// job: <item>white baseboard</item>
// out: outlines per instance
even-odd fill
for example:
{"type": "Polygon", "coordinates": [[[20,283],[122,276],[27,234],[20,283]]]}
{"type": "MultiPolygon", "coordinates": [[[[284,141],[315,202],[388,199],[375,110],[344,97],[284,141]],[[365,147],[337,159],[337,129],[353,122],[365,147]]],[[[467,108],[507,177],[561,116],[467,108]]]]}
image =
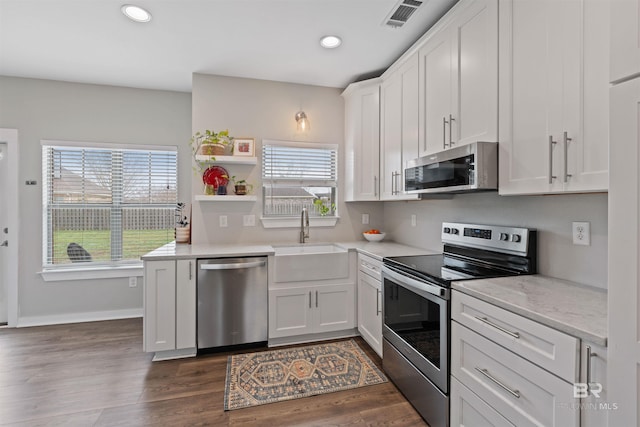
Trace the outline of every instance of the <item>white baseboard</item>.
{"type": "Polygon", "coordinates": [[[106,311],[75,313],[68,313],[55,315],[39,316],[33,316],[19,317],[17,327],[24,327],[39,326],[63,324],[89,322],[143,317],[143,308],[136,308],[134,309],[129,309],[106,311]]]}

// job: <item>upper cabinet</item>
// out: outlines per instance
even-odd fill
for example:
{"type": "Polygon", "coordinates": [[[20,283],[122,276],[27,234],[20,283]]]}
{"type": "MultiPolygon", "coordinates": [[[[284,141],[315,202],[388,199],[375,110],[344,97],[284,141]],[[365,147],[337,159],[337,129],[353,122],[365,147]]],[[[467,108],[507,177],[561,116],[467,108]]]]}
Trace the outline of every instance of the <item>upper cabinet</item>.
{"type": "Polygon", "coordinates": [[[640,75],[640,0],[616,0],[611,2],[611,22],[617,23],[611,27],[611,55],[610,78],[610,82],[617,82],[632,77],[640,75]]]}
{"type": "Polygon", "coordinates": [[[363,82],[359,82],[351,85],[342,94],[345,101],[345,191],[345,201],[367,201],[379,199],[379,181],[380,105],[379,97],[380,79],[373,79],[363,82]]]}
{"type": "Polygon", "coordinates": [[[425,155],[458,145],[462,145],[477,141],[497,141],[498,123],[498,0],[472,0],[461,3],[439,23],[419,49],[419,156],[425,155]]]}
{"type": "Polygon", "coordinates": [[[499,97],[499,151],[500,194],[533,194],[567,192],[608,191],[608,89],[609,3],[598,0],[500,0],[499,22],[500,72],[499,97]]]}
{"type": "Polygon", "coordinates": [[[381,108],[380,113],[381,121],[380,164],[381,200],[404,200],[417,199],[418,195],[409,195],[404,193],[404,162],[418,157],[418,106],[419,102],[418,83],[418,55],[414,54],[397,69],[384,78],[381,88],[381,108]]]}

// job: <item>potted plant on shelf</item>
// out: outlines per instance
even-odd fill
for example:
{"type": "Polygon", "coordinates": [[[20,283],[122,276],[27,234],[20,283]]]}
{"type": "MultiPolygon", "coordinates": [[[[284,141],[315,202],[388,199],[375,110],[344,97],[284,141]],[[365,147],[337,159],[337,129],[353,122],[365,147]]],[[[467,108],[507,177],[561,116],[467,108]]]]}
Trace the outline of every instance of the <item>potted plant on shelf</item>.
{"type": "MultiPolygon", "coordinates": [[[[229,136],[228,130],[217,132],[207,129],[202,133],[198,131],[194,134],[190,140],[190,144],[194,158],[199,154],[208,156],[223,155],[232,153],[234,137],[229,136]]],[[[215,158],[211,158],[210,160],[215,160],[215,158]]]]}
{"type": "Polygon", "coordinates": [[[334,211],[336,208],[335,204],[332,203],[330,206],[326,206],[324,200],[320,198],[316,198],[313,202],[313,203],[316,208],[316,209],[321,216],[325,216],[334,211]]]}
{"type": "Polygon", "coordinates": [[[253,190],[253,185],[248,183],[243,179],[237,180],[235,176],[231,176],[223,175],[223,177],[228,179],[234,183],[234,191],[236,195],[245,195],[249,193],[253,190]]]}
{"type": "Polygon", "coordinates": [[[176,220],[175,237],[176,243],[190,243],[190,226],[188,221],[187,216],[183,216],[183,211],[186,205],[182,202],[178,202],[176,206],[175,213],[176,220]]]}

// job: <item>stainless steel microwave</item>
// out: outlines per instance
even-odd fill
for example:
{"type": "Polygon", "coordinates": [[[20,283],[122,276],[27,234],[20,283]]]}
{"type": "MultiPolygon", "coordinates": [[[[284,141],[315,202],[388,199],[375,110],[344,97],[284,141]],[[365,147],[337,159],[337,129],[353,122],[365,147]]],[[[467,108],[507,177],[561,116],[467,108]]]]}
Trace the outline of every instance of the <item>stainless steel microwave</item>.
{"type": "Polygon", "coordinates": [[[421,157],[407,162],[404,170],[405,178],[405,192],[410,194],[423,193],[456,193],[477,191],[498,190],[498,144],[494,142],[475,142],[470,144],[456,147],[421,157]]]}

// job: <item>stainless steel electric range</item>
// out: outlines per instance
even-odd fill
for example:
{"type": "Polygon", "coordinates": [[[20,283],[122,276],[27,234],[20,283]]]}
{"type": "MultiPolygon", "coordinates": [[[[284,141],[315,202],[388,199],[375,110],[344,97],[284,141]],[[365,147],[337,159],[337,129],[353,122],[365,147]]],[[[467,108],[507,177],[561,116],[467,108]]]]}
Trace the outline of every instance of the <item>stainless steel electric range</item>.
{"type": "Polygon", "coordinates": [[[449,426],[450,302],[451,281],[531,274],[537,273],[537,230],[516,227],[494,226],[454,223],[443,223],[441,233],[444,249],[443,254],[383,258],[383,368],[390,378],[418,411],[431,427],[449,426]]]}

